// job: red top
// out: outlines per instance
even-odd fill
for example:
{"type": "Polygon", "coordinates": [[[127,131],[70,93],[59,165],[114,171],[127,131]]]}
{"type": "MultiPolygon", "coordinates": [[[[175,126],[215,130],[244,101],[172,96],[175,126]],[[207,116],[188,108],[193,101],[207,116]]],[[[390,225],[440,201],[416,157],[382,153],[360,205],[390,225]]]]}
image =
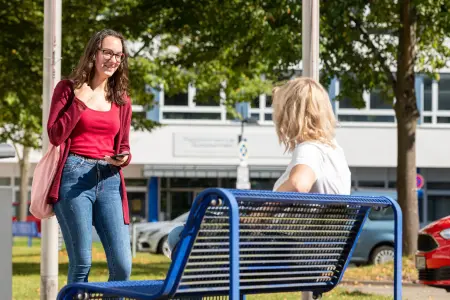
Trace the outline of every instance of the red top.
{"type": "MultiPolygon", "coordinates": [[[[56,174],[49,192],[48,203],[54,203],[58,202],[60,184],[63,168],[68,156],[72,140],[71,135],[82,115],[88,108],[83,102],[74,96],[72,83],[68,80],[62,80],[55,86],[47,125],[47,129],[50,143],[56,146],[60,146],[60,151],[61,155],[56,174]]],[[[119,116],[120,128],[114,139],[114,154],[126,152],[130,153],[129,138],[132,111],[131,108],[131,99],[126,95],[126,103],[118,107],[119,109],[119,116]]],[[[121,169],[129,164],[131,160],[131,154],[129,154],[129,158],[120,168],[123,216],[125,224],[129,224],[129,216],[128,201],[123,174],[121,169]]]]}
{"type": "Polygon", "coordinates": [[[70,136],[72,140],[70,147],[70,152],[86,157],[100,159],[106,155],[110,156],[114,155],[114,139],[120,129],[119,110],[118,106],[113,102],[109,111],[99,111],[87,108],[81,116],[70,136]]]}

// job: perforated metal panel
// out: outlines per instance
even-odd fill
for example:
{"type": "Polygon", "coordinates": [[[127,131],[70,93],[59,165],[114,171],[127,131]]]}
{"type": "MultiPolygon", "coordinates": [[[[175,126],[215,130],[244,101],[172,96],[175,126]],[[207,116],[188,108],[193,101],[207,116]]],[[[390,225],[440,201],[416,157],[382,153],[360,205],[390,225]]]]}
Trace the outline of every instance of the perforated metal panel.
{"type": "Polygon", "coordinates": [[[76,291],[83,290],[90,299],[167,299],[167,295],[173,295],[172,299],[227,299],[229,294],[238,299],[240,294],[297,291],[307,290],[319,294],[329,291],[339,282],[348,263],[350,255],[362,226],[370,208],[393,206],[396,218],[395,224],[394,299],[401,299],[401,224],[401,211],[398,204],[384,197],[366,197],[288,193],[275,193],[268,191],[248,191],[217,189],[208,189],[201,193],[194,202],[183,236],[175,253],[175,260],[171,265],[166,281],[142,281],[72,284],[63,288],[57,299],[83,299],[84,294],[77,295],[76,291]],[[230,214],[234,221],[230,225],[230,214]]]}
{"type": "MultiPolygon", "coordinates": [[[[304,204],[299,201],[295,203],[249,201],[238,201],[240,218],[239,231],[240,263],[239,261],[240,289],[244,294],[250,291],[265,292],[283,290],[300,290],[304,287],[331,287],[336,283],[343,269],[354,241],[368,209],[357,205],[318,205],[304,204]]],[[[230,268],[228,206],[210,206],[203,220],[176,293],[184,296],[191,293],[216,292],[228,293],[230,268]]]]}

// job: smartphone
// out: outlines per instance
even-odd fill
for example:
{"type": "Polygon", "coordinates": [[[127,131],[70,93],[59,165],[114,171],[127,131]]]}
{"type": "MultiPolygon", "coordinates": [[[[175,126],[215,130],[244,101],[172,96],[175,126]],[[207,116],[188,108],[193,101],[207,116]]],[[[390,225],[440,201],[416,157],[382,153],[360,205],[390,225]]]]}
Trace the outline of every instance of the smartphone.
{"type": "Polygon", "coordinates": [[[127,155],[129,155],[129,153],[127,152],[123,153],[122,153],[111,156],[112,159],[119,160],[126,156],[127,155]]]}

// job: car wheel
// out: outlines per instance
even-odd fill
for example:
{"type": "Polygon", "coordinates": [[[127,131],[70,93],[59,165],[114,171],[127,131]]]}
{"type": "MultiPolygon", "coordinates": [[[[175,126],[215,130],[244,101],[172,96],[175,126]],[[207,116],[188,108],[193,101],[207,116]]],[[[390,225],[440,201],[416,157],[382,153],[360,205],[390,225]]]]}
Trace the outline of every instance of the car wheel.
{"type": "Polygon", "coordinates": [[[168,237],[166,236],[162,238],[159,244],[159,247],[158,252],[161,253],[167,257],[171,258],[171,251],[168,242],[168,237]]]}
{"type": "Polygon", "coordinates": [[[394,259],[394,248],[391,246],[381,246],[376,248],[375,248],[372,253],[370,261],[373,265],[383,264],[387,262],[395,260],[394,259]]]}

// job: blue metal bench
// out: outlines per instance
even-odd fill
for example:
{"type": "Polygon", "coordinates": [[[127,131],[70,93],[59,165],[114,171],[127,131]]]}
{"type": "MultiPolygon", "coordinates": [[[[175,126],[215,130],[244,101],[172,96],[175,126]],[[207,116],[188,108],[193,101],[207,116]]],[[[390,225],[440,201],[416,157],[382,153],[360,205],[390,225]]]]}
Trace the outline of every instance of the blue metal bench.
{"type": "Polygon", "coordinates": [[[32,238],[36,237],[40,239],[41,235],[38,231],[37,224],[34,222],[14,221],[12,224],[12,233],[13,237],[28,237],[28,246],[31,247],[32,245],[32,238]]]}
{"type": "Polygon", "coordinates": [[[327,195],[220,189],[207,189],[198,195],[192,206],[189,217],[176,250],[165,280],[91,283],[76,283],[68,285],[59,292],[58,299],[243,299],[245,294],[256,294],[280,292],[312,291],[315,299],[336,287],[342,278],[350,259],[363,225],[371,209],[382,209],[392,205],[396,219],[395,226],[394,299],[401,300],[401,261],[402,215],[397,203],[386,197],[374,197],[327,195]]]}

